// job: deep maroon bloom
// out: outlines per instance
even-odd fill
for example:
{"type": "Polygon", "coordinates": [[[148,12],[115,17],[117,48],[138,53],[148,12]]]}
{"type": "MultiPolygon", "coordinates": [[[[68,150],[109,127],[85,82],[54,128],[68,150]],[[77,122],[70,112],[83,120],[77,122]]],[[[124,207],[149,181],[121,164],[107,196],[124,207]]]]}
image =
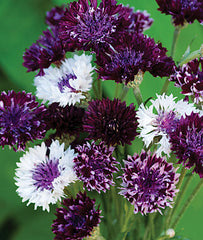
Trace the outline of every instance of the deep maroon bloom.
{"type": "Polygon", "coordinates": [[[84,47],[81,47],[85,50],[89,50],[91,49],[96,50],[102,46],[103,47],[107,45],[112,42],[113,38],[118,37],[118,33],[124,29],[122,28],[128,27],[130,23],[129,19],[122,17],[126,14],[124,9],[120,3],[118,6],[116,0],[102,0],[98,6],[97,0],[90,0],[90,5],[87,0],[78,0],[78,2],[75,1],[69,4],[68,8],[66,9],[65,14],[60,23],[60,33],[61,31],[60,37],[65,41],[70,39],[75,42],[79,43],[84,47]]]}
{"type": "Polygon", "coordinates": [[[60,6],[62,7],[55,7],[51,9],[51,10],[46,13],[46,23],[51,27],[59,27],[59,23],[63,16],[64,16],[65,10],[64,6],[60,6]]]}
{"type": "Polygon", "coordinates": [[[153,155],[149,152],[142,151],[140,155],[136,154],[133,156],[128,156],[128,159],[124,161],[125,165],[123,169],[124,174],[122,176],[122,186],[120,194],[127,198],[130,203],[135,206],[134,213],[142,212],[140,213],[142,214],[150,213],[158,211],[161,213],[160,208],[164,208],[171,205],[176,192],[178,191],[175,186],[179,178],[179,174],[176,173],[176,169],[174,168],[172,163],[167,163],[166,159],[161,157],[157,157],[154,153],[153,155]]]}
{"type": "Polygon", "coordinates": [[[93,228],[97,226],[100,222],[100,215],[101,211],[99,209],[95,210],[95,200],[90,199],[85,193],[78,192],[76,199],[71,198],[69,199],[64,199],[63,202],[64,207],[57,208],[56,212],[57,219],[55,219],[52,228],[53,233],[56,235],[54,239],[61,240],[81,240],[86,237],[91,235],[93,228]]]}
{"type": "Polygon", "coordinates": [[[191,115],[185,117],[184,119],[182,116],[177,126],[176,131],[172,132],[170,135],[170,140],[172,152],[173,150],[179,160],[178,163],[183,163],[184,166],[189,169],[190,168],[195,167],[193,171],[199,174],[200,178],[202,178],[203,176],[203,147],[202,149],[203,143],[203,116],[200,117],[198,113],[193,113],[192,111],[191,115]]]}
{"type": "Polygon", "coordinates": [[[182,91],[181,93],[187,96],[193,96],[194,98],[194,102],[196,103],[203,102],[203,58],[198,59],[195,59],[182,66],[183,67],[176,68],[176,73],[171,76],[170,81],[174,81],[175,82],[175,86],[180,87],[181,87],[182,91]]]}
{"type": "Polygon", "coordinates": [[[48,68],[52,63],[57,63],[64,59],[65,55],[65,47],[62,43],[58,36],[58,33],[56,29],[51,31],[49,29],[45,31],[44,30],[43,35],[40,36],[39,40],[36,41],[36,43],[33,43],[30,48],[26,50],[23,56],[24,62],[23,61],[23,66],[27,68],[28,72],[33,71],[40,69],[39,75],[44,75],[44,71],[43,70],[44,68],[48,68]]]}
{"type": "Polygon", "coordinates": [[[122,102],[117,99],[111,100],[107,99],[97,100],[89,102],[89,105],[84,118],[84,130],[89,133],[89,139],[95,139],[93,140],[101,139],[108,145],[123,144],[121,145],[127,144],[131,144],[135,137],[138,133],[136,131],[138,123],[137,122],[135,107],[133,104],[127,107],[125,102],[122,102]]]}
{"type": "Polygon", "coordinates": [[[131,81],[133,81],[136,74],[140,71],[144,72],[148,71],[155,77],[159,76],[162,77],[171,75],[174,71],[173,69],[174,63],[171,57],[167,57],[166,54],[167,50],[163,47],[161,43],[156,44],[153,39],[142,34],[133,34],[127,33],[120,36],[119,40],[113,45],[113,48],[110,48],[102,54],[98,54],[96,63],[97,63],[99,67],[98,71],[99,77],[105,80],[114,80],[119,83],[123,82],[126,84],[131,81]]]}
{"type": "Polygon", "coordinates": [[[81,133],[83,129],[83,121],[82,121],[84,114],[84,108],[80,108],[72,105],[71,106],[67,105],[66,107],[62,107],[57,103],[53,103],[48,107],[47,116],[46,114],[48,124],[48,128],[56,129],[55,137],[56,136],[60,137],[63,135],[61,134],[79,135],[80,131],[81,133]]]}
{"type": "Polygon", "coordinates": [[[183,25],[187,22],[191,24],[192,22],[193,24],[194,20],[198,20],[201,24],[203,21],[203,1],[201,0],[156,0],[159,6],[158,10],[159,10],[167,15],[171,15],[172,17],[173,22],[175,26],[179,25],[183,25]]]}
{"type": "Polygon", "coordinates": [[[151,27],[152,24],[154,19],[150,18],[150,14],[147,13],[147,11],[143,11],[137,10],[136,12],[132,11],[135,9],[123,6],[122,9],[123,12],[125,13],[123,17],[130,22],[130,24],[126,29],[126,31],[132,32],[137,31],[135,32],[141,33],[151,27]]]}
{"type": "Polygon", "coordinates": [[[44,105],[39,105],[39,103],[35,101],[35,96],[31,95],[31,93],[20,92],[16,93],[13,91],[9,91],[8,93],[2,92],[0,96],[0,144],[3,148],[6,145],[12,146],[14,150],[24,150],[27,141],[32,141],[36,139],[42,139],[45,135],[46,129],[46,125],[44,121],[44,114],[46,114],[46,109],[44,105]]]}
{"type": "Polygon", "coordinates": [[[100,142],[97,146],[94,141],[91,144],[87,142],[81,146],[76,147],[76,151],[78,154],[74,161],[75,164],[74,169],[78,178],[84,183],[84,187],[86,187],[88,191],[95,190],[99,192],[104,190],[104,192],[108,189],[110,189],[110,185],[114,185],[113,178],[113,173],[119,170],[113,165],[118,164],[112,154],[115,148],[105,146],[103,142],[100,142]]]}

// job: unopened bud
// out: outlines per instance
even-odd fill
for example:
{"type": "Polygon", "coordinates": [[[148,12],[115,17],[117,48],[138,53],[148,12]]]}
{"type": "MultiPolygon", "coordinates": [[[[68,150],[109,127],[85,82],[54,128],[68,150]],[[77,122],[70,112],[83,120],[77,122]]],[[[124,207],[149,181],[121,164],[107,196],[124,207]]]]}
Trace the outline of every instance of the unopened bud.
{"type": "Polygon", "coordinates": [[[172,238],[175,236],[175,232],[173,228],[172,230],[171,228],[167,230],[166,233],[167,237],[172,238]]]}

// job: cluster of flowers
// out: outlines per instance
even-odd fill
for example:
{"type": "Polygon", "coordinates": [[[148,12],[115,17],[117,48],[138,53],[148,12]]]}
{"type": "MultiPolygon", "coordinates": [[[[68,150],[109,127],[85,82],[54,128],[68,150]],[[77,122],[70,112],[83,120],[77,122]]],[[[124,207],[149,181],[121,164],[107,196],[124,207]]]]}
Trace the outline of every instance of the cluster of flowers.
{"type": "MultiPolygon", "coordinates": [[[[44,102],[40,105],[31,93],[9,91],[8,93],[2,92],[0,98],[0,146],[8,145],[16,151],[25,150],[27,142],[39,139],[46,139],[41,145],[30,148],[24,154],[17,166],[15,179],[18,193],[23,200],[45,210],[49,211],[49,205],[61,200],[65,197],[64,188],[76,181],[81,181],[87,193],[79,192],[75,198],[66,198],[62,201],[63,206],[57,209],[57,218],[52,226],[57,239],[81,239],[90,235],[94,227],[98,225],[101,220],[101,210],[96,209],[95,200],[88,197],[88,191],[106,192],[119,178],[123,180],[119,188],[120,192],[134,207],[134,213],[140,212],[144,214],[155,212],[170,206],[177,191],[176,187],[179,177],[177,170],[167,159],[172,151],[186,168],[195,167],[193,171],[203,178],[203,154],[202,150],[203,136],[203,112],[187,101],[191,95],[195,103],[201,104],[203,100],[203,73],[199,65],[203,63],[203,58],[196,59],[180,67],[176,67],[172,58],[166,55],[167,49],[143,33],[153,22],[148,13],[139,11],[135,12],[130,8],[118,3],[114,0],[104,0],[98,5],[96,0],[79,0],[71,3],[67,6],[53,8],[46,16],[47,29],[33,45],[25,51],[23,64],[28,70],[37,72],[34,82],[36,89],[36,96],[44,102]],[[119,99],[99,98],[99,89],[95,90],[95,95],[92,99],[90,92],[95,85],[93,78],[94,71],[98,72],[98,79],[107,80],[113,80],[118,84],[122,84],[126,87],[137,86],[135,75],[149,71],[154,77],[170,77],[186,96],[185,100],[176,101],[173,95],[157,95],[157,99],[151,101],[148,107],[142,103],[137,109],[133,103],[127,106],[126,102],[119,99]],[[122,163],[117,161],[114,154],[118,145],[130,145],[137,135],[143,139],[145,150],[128,157],[122,163]],[[156,144],[156,150],[153,154],[149,149],[152,144],[156,144]],[[71,52],[73,57],[67,59],[66,54],[71,52]],[[94,56],[96,68],[92,64],[92,54],[94,56]]],[[[161,11],[167,14],[174,11],[173,18],[175,24],[183,24],[185,20],[191,23],[196,19],[202,22],[202,1],[157,1],[161,11]],[[196,12],[191,19],[188,15],[189,7],[196,12]]]]}

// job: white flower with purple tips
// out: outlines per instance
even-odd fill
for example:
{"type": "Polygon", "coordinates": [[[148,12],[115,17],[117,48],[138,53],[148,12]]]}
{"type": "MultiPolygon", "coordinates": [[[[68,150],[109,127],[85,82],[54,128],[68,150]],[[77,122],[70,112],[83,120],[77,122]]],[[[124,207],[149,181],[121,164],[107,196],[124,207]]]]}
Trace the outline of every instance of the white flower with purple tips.
{"type": "Polygon", "coordinates": [[[31,202],[35,204],[35,209],[38,207],[42,207],[43,210],[49,211],[49,204],[54,204],[64,196],[64,187],[77,180],[76,176],[73,169],[73,159],[77,156],[74,152],[70,147],[64,152],[64,144],[60,145],[57,140],[53,141],[49,148],[46,147],[44,141],[40,146],[36,146],[33,148],[29,148],[29,151],[24,154],[20,159],[20,163],[17,163],[16,175],[15,180],[18,187],[17,190],[18,194],[22,197],[22,202],[28,201],[28,206],[31,202]]]}

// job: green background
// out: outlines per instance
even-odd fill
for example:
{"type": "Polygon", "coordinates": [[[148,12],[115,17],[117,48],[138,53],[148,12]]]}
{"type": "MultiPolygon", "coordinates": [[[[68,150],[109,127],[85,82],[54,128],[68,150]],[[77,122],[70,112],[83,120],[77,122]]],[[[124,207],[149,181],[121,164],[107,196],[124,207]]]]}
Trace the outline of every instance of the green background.
{"type": "MultiPolygon", "coordinates": [[[[0,85],[1,91],[10,89],[19,90],[35,93],[35,89],[33,85],[34,73],[26,73],[26,69],[22,65],[22,57],[24,50],[32,44],[46,28],[45,23],[45,12],[51,9],[53,6],[62,4],[65,1],[55,0],[0,0],[0,85]]],[[[21,199],[16,193],[16,188],[13,177],[15,173],[16,163],[22,155],[22,153],[16,153],[6,147],[4,150],[0,149],[0,160],[1,164],[0,173],[0,240],[6,240],[10,239],[15,240],[45,240],[54,239],[50,227],[54,218],[54,208],[52,208],[51,213],[43,212],[40,209],[34,212],[33,205],[26,207],[26,203],[22,203],[21,199]]],[[[152,27],[144,33],[159,41],[170,51],[174,28],[171,24],[171,17],[163,15],[157,10],[157,5],[155,0],[123,0],[118,2],[125,5],[134,6],[135,10],[147,10],[151,15],[154,20],[152,27]]],[[[202,204],[203,194],[202,188],[177,226],[177,233],[192,240],[203,240],[202,220],[203,212],[202,204]]],[[[200,47],[203,37],[203,28],[197,21],[195,23],[182,30],[177,47],[177,51],[174,59],[178,61],[184,52],[189,44],[191,44],[191,51],[196,50],[200,47]]],[[[140,87],[145,101],[149,97],[154,97],[157,92],[159,94],[165,79],[153,78],[150,74],[145,74],[145,78],[140,87]]],[[[180,98],[179,89],[175,88],[170,84],[169,93],[171,92],[180,98]]],[[[110,87],[115,84],[111,81],[107,81],[102,84],[110,94],[110,87]]],[[[199,176],[195,176],[190,186],[188,194],[199,180],[199,176]]],[[[128,103],[134,101],[131,91],[127,100],[128,103]]]]}

